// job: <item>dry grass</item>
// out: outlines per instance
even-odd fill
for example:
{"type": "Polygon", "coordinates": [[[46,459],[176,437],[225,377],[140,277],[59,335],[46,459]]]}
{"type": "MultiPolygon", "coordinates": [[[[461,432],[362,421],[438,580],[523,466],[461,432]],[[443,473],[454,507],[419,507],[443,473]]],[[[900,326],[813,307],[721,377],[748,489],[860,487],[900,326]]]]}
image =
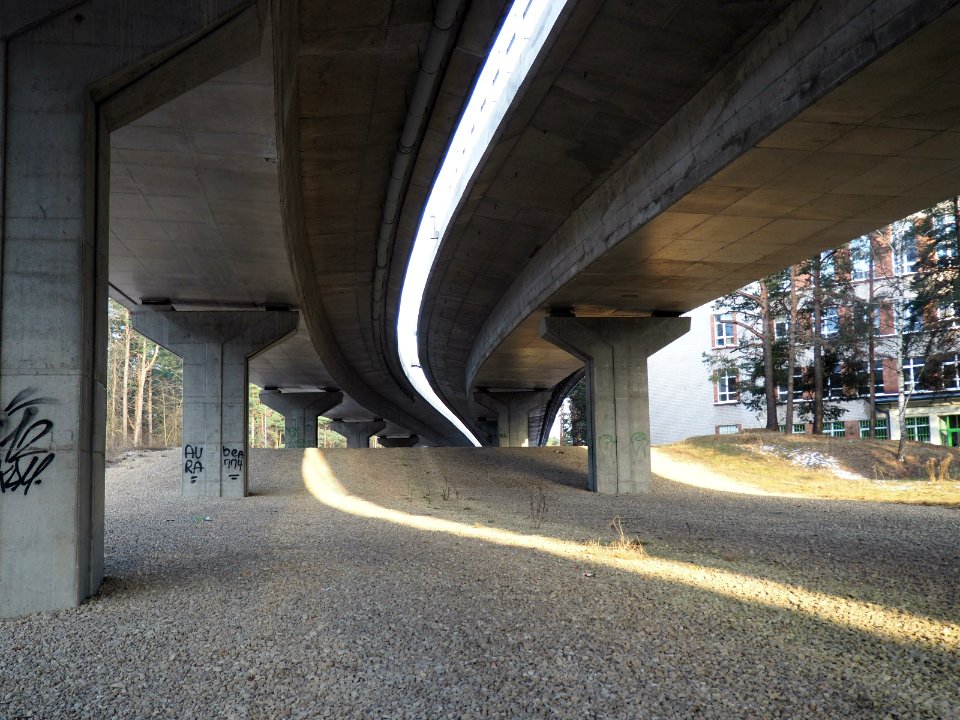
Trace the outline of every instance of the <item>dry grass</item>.
{"type": "Polygon", "coordinates": [[[960,482],[950,478],[950,465],[960,454],[960,450],[921,443],[909,442],[905,463],[896,461],[897,442],[854,438],[837,438],[782,434],[757,431],[734,435],[697,437],[661,448],[673,460],[700,464],[735,481],[767,492],[797,494],[817,498],[861,500],[954,506],[960,508],[960,482]],[[805,467],[789,460],[788,453],[819,453],[834,459],[839,470],[858,475],[863,479],[845,479],[826,467],[805,467]]]}

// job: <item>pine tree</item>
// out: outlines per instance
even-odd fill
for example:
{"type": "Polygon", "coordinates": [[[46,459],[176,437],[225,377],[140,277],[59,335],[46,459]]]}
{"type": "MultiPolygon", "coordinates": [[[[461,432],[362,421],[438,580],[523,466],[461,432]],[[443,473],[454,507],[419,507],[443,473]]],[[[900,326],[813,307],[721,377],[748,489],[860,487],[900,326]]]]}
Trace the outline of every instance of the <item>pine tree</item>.
{"type": "Polygon", "coordinates": [[[862,300],[857,295],[852,284],[852,267],[850,251],[844,247],[818,254],[799,266],[795,273],[798,283],[798,349],[805,345],[809,348],[809,362],[802,373],[804,390],[810,395],[810,401],[803,406],[803,414],[810,416],[814,434],[822,434],[825,421],[838,419],[847,411],[840,403],[857,397],[863,381],[862,340],[865,330],[866,311],[862,300]]]}

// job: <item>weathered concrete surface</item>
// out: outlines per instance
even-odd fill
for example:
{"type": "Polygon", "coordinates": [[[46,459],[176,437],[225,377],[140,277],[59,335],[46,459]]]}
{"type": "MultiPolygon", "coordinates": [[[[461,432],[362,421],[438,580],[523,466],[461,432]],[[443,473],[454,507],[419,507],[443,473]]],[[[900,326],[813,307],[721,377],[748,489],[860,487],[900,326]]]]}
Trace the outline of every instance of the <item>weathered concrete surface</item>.
{"type": "MultiPolygon", "coordinates": [[[[392,420],[434,444],[467,444],[462,435],[412,391],[397,363],[392,344],[396,319],[392,300],[385,300],[386,310],[374,310],[372,284],[379,261],[376,242],[398,138],[418,76],[419,50],[429,41],[435,4],[430,0],[398,3],[380,0],[352,11],[335,4],[311,4],[277,0],[272,3],[278,98],[279,150],[288,250],[297,278],[301,307],[318,353],[342,390],[377,415],[392,420]]],[[[397,229],[398,246],[384,251],[390,268],[388,296],[394,297],[402,281],[411,222],[415,225],[457,115],[496,29],[504,2],[472,3],[464,16],[448,61],[437,77],[443,80],[413,152],[417,155],[397,229]]]]}
{"type": "Polygon", "coordinates": [[[243,497],[247,496],[248,416],[248,358],[296,332],[298,317],[296,312],[201,312],[141,311],[130,313],[134,329],[183,358],[183,424],[182,434],[183,456],[182,491],[185,496],[228,497],[243,497]]]}
{"type": "Polygon", "coordinates": [[[547,317],[542,320],[540,330],[543,337],[586,363],[588,420],[590,443],[589,468],[589,488],[598,492],[624,494],[649,492],[651,488],[650,441],[647,358],[689,330],[690,318],[597,318],[547,317]]]}
{"type": "Polygon", "coordinates": [[[317,418],[343,402],[342,392],[283,392],[276,390],[264,390],[259,393],[259,400],[272,410],[283,414],[285,423],[284,432],[284,447],[289,448],[318,447],[317,418]]]}
{"type": "Polygon", "coordinates": [[[144,0],[126,2],[122,13],[112,0],[93,0],[67,8],[48,3],[25,9],[26,2],[4,9],[2,81],[5,89],[0,98],[2,216],[0,282],[0,406],[7,411],[0,436],[3,451],[0,505],[0,614],[10,615],[75,605],[97,589],[102,578],[106,315],[106,202],[102,190],[109,172],[104,149],[114,91],[133,86],[176,48],[198,43],[206,31],[238,17],[237,10],[251,7],[254,28],[257,20],[254,3],[223,0],[175,6],[144,0]],[[141,23],[143,16],[155,17],[152,23],[141,23]]]}
{"type": "Polygon", "coordinates": [[[957,136],[960,108],[953,86],[960,64],[953,47],[957,26],[956,2],[853,2],[838,6],[805,1],[766,5],[760,15],[754,6],[733,5],[719,9],[709,2],[664,5],[578,4],[510,119],[444,245],[428,291],[420,327],[421,357],[441,394],[467,418],[476,416],[470,404],[473,388],[554,383],[577,368],[578,361],[539,338],[538,321],[551,308],[573,308],[578,316],[650,315],[656,311],[683,311],[751,280],[937,201],[955,191],[960,173],[957,136]],[[713,43],[730,51],[718,56],[713,43]]]}
{"type": "Polygon", "coordinates": [[[2,491],[0,498],[0,615],[12,615],[75,605],[98,588],[103,574],[103,498],[107,269],[106,184],[109,172],[106,139],[117,90],[133,88],[173,54],[199,44],[215,29],[237,21],[258,28],[255,2],[224,0],[175,5],[142,0],[121,3],[111,0],[91,0],[78,5],[7,3],[0,18],[3,41],[0,162],[0,241],[0,407],[5,409],[0,437],[2,491]]]}
{"type": "Polygon", "coordinates": [[[334,420],[329,425],[330,429],[346,437],[348,448],[369,448],[370,438],[375,434],[381,431],[387,426],[383,420],[363,421],[356,421],[334,420]]]}

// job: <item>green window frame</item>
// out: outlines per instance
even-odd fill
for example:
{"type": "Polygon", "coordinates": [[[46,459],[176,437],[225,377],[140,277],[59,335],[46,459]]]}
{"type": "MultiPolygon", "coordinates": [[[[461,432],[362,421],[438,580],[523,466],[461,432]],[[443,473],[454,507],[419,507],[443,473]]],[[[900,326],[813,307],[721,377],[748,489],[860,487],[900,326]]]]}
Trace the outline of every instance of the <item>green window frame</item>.
{"type": "Polygon", "coordinates": [[[843,421],[826,421],[823,426],[823,433],[828,436],[835,437],[845,437],[845,426],[843,421]]]}
{"type": "MultiPolygon", "coordinates": [[[[875,438],[878,439],[885,440],[889,439],[888,427],[886,418],[877,418],[875,425],[875,438]]],[[[868,420],[859,420],[859,429],[861,438],[868,438],[870,421],[868,420]]]]}
{"type": "Polygon", "coordinates": [[[931,438],[929,417],[923,416],[921,417],[907,417],[905,420],[907,435],[907,439],[913,441],[929,443],[931,438]]]}

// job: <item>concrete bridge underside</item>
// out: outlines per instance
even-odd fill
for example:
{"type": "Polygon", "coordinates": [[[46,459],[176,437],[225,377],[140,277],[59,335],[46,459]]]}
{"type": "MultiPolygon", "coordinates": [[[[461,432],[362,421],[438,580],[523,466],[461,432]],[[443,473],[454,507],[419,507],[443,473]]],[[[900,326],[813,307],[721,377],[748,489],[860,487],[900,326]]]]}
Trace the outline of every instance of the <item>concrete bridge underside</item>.
{"type": "MultiPolygon", "coordinates": [[[[141,328],[189,357],[199,421],[189,459],[216,457],[217,475],[199,478],[194,464],[184,471],[184,491],[243,496],[246,490],[243,399],[236,399],[248,376],[272,390],[329,393],[296,410],[337,401],[328,415],[365,424],[343,429],[439,444],[465,444],[454,427],[415,395],[396,360],[395,316],[407,258],[427,193],[469,91],[505,12],[505,3],[376,0],[362,5],[284,0],[206,0],[184,6],[151,0],[17,1],[0,6],[2,248],[0,270],[0,392],[3,493],[0,497],[0,613],[9,615],[76,604],[97,589],[102,575],[106,297],[109,293],[134,310],[141,328]]],[[[675,315],[752,279],[856,236],[956,192],[960,173],[960,93],[956,93],[958,9],[947,0],[732,3],[698,0],[629,4],[582,0],[568,3],[531,78],[524,83],[441,246],[418,328],[424,367],[441,396],[475,429],[521,442],[532,389],[545,405],[555,387],[587,365],[599,451],[590,460],[596,490],[642,491],[648,479],[645,356],[684,330],[675,315]]]]}

